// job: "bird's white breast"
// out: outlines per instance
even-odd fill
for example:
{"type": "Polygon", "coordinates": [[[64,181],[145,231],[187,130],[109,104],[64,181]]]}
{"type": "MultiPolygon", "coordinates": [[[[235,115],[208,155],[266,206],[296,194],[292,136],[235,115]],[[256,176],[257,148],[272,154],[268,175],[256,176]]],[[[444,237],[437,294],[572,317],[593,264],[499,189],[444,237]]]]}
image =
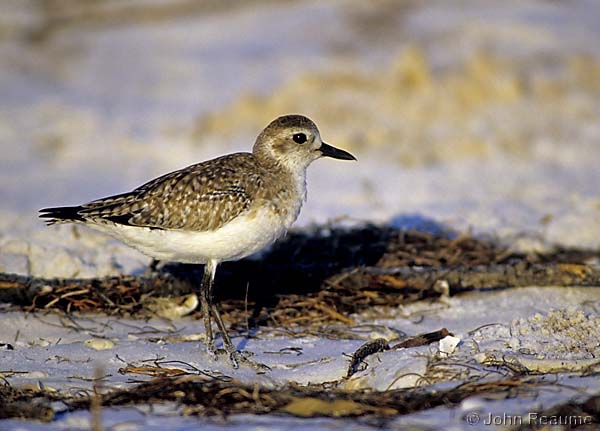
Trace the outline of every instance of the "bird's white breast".
{"type": "Polygon", "coordinates": [[[109,234],[147,255],[156,259],[186,263],[205,263],[210,259],[221,261],[237,260],[257,252],[284,235],[297,216],[302,202],[299,202],[297,210],[283,215],[277,213],[266,207],[259,208],[237,217],[217,230],[200,232],[180,230],[170,230],[154,229],[116,224],[92,224],[91,227],[109,234]]]}

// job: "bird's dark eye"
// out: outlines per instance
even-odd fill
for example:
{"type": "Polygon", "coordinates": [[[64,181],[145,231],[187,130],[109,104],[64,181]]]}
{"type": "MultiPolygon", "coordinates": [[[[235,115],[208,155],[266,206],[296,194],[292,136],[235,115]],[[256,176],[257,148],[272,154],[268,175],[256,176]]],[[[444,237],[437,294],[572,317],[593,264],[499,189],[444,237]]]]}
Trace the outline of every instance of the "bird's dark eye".
{"type": "Polygon", "coordinates": [[[307,138],[305,134],[303,133],[297,133],[293,135],[293,140],[298,144],[302,144],[306,142],[307,140],[307,138]]]}

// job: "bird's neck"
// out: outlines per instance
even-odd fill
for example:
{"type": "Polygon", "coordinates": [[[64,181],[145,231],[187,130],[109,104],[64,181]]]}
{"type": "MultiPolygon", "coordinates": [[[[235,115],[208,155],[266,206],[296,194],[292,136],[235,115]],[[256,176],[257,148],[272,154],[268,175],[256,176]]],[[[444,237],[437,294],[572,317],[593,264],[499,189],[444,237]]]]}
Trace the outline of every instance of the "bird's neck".
{"type": "Polygon", "coordinates": [[[278,176],[289,176],[294,178],[301,177],[305,177],[307,168],[309,163],[303,160],[297,160],[294,158],[284,158],[276,157],[268,151],[255,151],[252,153],[260,165],[267,171],[278,176]]]}
{"type": "Polygon", "coordinates": [[[306,167],[300,164],[288,163],[268,155],[262,154],[263,157],[254,153],[256,159],[260,166],[264,169],[266,181],[270,182],[272,186],[269,189],[274,193],[269,198],[276,202],[286,202],[287,206],[293,202],[297,202],[298,208],[293,205],[294,209],[292,212],[296,213],[295,218],[306,198],[306,167]]]}

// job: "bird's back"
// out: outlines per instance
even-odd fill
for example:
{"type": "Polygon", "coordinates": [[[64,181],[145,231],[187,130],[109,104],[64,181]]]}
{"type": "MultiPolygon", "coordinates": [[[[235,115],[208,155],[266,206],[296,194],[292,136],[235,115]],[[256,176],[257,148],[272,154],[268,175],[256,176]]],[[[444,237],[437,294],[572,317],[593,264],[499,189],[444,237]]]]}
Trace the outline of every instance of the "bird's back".
{"type": "Polygon", "coordinates": [[[42,209],[40,216],[48,219],[49,224],[76,221],[98,223],[116,223],[125,225],[163,229],[176,229],[196,231],[209,231],[217,229],[250,208],[259,196],[264,180],[264,171],[251,153],[235,153],[189,166],[183,169],[169,173],[150,181],[130,192],[96,200],[80,206],[42,209]]]}

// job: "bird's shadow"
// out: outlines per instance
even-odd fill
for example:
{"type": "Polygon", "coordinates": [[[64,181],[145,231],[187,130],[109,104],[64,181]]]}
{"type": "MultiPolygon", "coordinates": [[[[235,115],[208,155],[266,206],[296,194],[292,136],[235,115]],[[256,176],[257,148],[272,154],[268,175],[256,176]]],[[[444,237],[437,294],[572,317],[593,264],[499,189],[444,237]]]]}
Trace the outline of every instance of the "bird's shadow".
{"type": "MultiPolygon", "coordinates": [[[[387,225],[367,225],[349,228],[322,226],[300,231],[292,232],[272,246],[269,250],[259,255],[233,262],[225,262],[219,265],[216,276],[215,296],[218,301],[227,300],[247,300],[254,304],[253,312],[256,316],[261,309],[275,307],[280,296],[293,294],[304,295],[319,291],[326,280],[342,271],[363,266],[376,266],[389,250],[394,238],[404,231],[409,230],[429,233],[453,235],[448,227],[415,213],[395,216],[387,225]]],[[[167,264],[162,269],[179,278],[193,278],[200,281],[203,269],[203,265],[167,264]]]]}
{"type": "Polygon", "coordinates": [[[422,232],[437,235],[447,235],[451,237],[456,235],[450,227],[435,220],[416,213],[409,213],[405,214],[400,214],[394,217],[390,220],[389,225],[392,228],[403,231],[411,231],[422,232]]]}

